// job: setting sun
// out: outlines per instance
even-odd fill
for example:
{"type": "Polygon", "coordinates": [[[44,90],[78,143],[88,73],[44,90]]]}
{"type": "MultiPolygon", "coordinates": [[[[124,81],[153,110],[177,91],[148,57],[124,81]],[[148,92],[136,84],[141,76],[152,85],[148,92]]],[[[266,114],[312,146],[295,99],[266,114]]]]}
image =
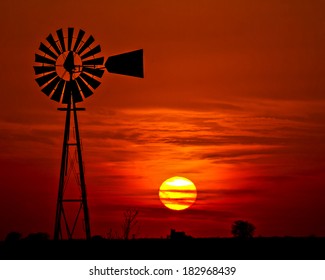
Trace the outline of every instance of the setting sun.
{"type": "Polygon", "coordinates": [[[159,196],[162,203],[168,208],[174,210],[183,210],[191,206],[195,202],[197,195],[197,191],[195,185],[189,179],[182,177],[175,176],[164,181],[160,187],[159,192],[159,196]]]}

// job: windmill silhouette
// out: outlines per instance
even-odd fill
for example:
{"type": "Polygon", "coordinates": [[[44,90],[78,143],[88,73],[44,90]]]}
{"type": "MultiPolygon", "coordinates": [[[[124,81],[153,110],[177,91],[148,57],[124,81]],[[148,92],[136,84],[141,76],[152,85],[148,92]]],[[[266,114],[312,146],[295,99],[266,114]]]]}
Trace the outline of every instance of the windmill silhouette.
{"type": "Polygon", "coordinates": [[[93,94],[95,89],[101,84],[100,79],[106,70],[111,73],[143,78],[143,49],[128,52],[108,57],[104,65],[104,57],[100,55],[101,49],[100,45],[94,45],[95,38],[91,35],[87,37],[84,30],[80,29],[76,33],[74,28],[70,27],[65,30],[58,29],[55,35],[49,34],[46,38],[46,43],[40,42],[39,53],[35,53],[35,63],[34,70],[37,84],[41,87],[41,91],[52,100],[62,104],[66,104],[66,108],[57,108],[61,111],[66,111],[66,115],[61,162],[60,174],[54,232],[54,239],[73,239],[75,235],[77,226],[81,222],[85,239],[90,239],[91,235],[84,169],[81,142],[78,123],[77,112],[86,109],[77,107],[77,103],[81,102],[93,94]],[[73,173],[77,191],[68,192],[68,188],[71,187],[71,179],[73,173]],[[68,209],[70,205],[75,205],[75,211],[68,209]]]}

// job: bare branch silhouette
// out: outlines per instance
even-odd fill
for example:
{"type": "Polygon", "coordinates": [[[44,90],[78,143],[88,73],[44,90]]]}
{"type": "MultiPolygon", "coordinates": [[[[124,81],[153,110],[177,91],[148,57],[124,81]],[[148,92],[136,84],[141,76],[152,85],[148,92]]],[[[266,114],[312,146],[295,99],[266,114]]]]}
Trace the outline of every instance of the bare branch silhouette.
{"type": "Polygon", "coordinates": [[[127,209],[124,213],[124,221],[122,225],[123,234],[123,238],[128,241],[131,231],[137,223],[138,222],[136,219],[139,212],[137,209],[131,208],[129,209],[127,209]]]}

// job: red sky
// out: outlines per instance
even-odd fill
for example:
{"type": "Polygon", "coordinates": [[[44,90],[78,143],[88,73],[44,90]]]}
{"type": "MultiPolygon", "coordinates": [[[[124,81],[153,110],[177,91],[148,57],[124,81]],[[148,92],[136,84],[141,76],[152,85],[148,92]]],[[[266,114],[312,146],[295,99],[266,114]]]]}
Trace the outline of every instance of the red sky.
{"type": "Polygon", "coordinates": [[[237,219],[248,220],[256,226],[256,235],[271,236],[325,235],[325,87],[325,1],[266,0],[262,1],[177,0],[100,1],[72,1],[2,0],[0,6],[0,87],[1,101],[0,126],[0,239],[4,238],[9,231],[19,231],[24,235],[39,231],[53,234],[64,125],[64,113],[56,109],[61,106],[43,94],[35,81],[33,66],[40,42],[60,28],[74,27],[94,36],[96,43],[100,43],[104,57],[142,48],[144,52],[144,79],[105,73],[95,94],[79,105],[87,109],[79,115],[92,234],[106,235],[109,230],[120,231],[124,211],[131,206],[139,209],[137,237],[166,237],[172,227],[195,237],[230,236],[231,223],[237,219]],[[158,189],[163,181],[172,176],[184,176],[194,182],[198,190],[198,201],[189,209],[177,212],[168,209],[159,202],[158,189]]]}

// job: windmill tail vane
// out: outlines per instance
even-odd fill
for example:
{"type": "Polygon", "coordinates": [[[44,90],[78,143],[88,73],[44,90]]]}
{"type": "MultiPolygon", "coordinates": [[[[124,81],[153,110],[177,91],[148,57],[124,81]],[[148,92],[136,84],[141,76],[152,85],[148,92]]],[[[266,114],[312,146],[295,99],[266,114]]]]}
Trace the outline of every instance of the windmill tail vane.
{"type": "Polygon", "coordinates": [[[59,108],[60,111],[66,111],[66,116],[62,152],[59,184],[54,231],[54,239],[73,239],[77,231],[77,225],[81,223],[81,230],[85,235],[85,239],[90,239],[91,235],[87,196],[81,145],[77,115],[77,111],[84,110],[84,108],[77,108],[76,103],[83,101],[94,93],[101,83],[101,79],[106,69],[108,73],[144,78],[143,59],[143,49],[136,50],[120,54],[109,56],[106,61],[100,54],[102,48],[95,41],[93,35],[85,36],[86,32],[80,28],[77,32],[74,28],[70,27],[65,30],[59,29],[53,34],[47,35],[45,43],[41,42],[35,57],[35,65],[33,66],[36,77],[35,79],[42,92],[52,100],[62,104],[66,104],[67,108],[59,108]],[[69,178],[74,171],[75,185],[71,185],[69,178]],[[71,131],[74,137],[70,137],[71,131]],[[74,153],[75,157],[71,157],[74,153]]]}

